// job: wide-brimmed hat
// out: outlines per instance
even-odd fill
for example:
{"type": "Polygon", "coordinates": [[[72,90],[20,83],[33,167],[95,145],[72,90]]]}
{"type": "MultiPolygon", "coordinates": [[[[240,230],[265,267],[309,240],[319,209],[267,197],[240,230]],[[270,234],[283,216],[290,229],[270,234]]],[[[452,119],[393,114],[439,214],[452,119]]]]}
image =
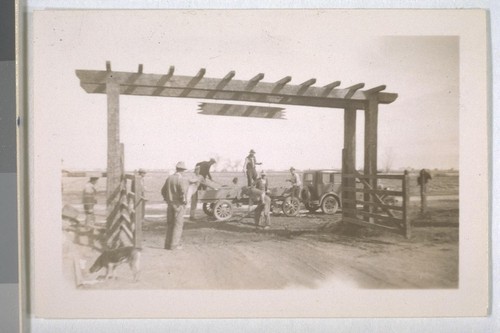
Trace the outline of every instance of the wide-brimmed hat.
{"type": "Polygon", "coordinates": [[[186,170],[187,169],[184,162],[182,161],[178,162],[176,165],[176,169],[182,170],[186,170]]]}
{"type": "Polygon", "coordinates": [[[252,148],[249,153],[252,154],[252,153],[255,154],[256,153],[252,148]]]}

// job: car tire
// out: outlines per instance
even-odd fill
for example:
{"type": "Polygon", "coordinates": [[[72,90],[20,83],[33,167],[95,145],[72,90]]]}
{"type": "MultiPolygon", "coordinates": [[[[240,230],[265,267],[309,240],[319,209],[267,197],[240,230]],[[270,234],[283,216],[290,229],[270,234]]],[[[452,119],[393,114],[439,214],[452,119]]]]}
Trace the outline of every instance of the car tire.
{"type": "Polygon", "coordinates": [[[336,213],[338,211],[339,207],[339,202],[337,198],[336,199],[334,195],[329,195],[324,198],[323,199],[321,203],[321,208],[324,214],[332,215],[336,213]]]}

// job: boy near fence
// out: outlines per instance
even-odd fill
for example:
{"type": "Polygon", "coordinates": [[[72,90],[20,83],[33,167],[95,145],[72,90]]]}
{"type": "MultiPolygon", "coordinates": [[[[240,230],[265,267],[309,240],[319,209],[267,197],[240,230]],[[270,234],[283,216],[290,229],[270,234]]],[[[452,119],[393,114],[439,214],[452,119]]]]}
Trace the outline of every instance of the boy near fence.
{"type": "Polygon", "coordinates": [[[83,192],[83,204],[86,217],[85,224],[91,224],[95,223],[95,216],[94,207],[97,202],[96,197],[97,192],[95,186],[98,180],[98,177],[91,177],[85,185],[83,192]]]}

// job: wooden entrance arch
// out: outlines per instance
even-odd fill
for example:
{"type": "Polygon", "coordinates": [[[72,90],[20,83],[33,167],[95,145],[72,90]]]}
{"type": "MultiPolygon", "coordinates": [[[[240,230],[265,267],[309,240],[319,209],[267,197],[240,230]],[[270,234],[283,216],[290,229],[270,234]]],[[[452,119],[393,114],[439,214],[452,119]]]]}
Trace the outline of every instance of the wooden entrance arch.
{"type": "MultiPolygon", "coordinates": [[[[352,175],[356,173],[356,119],[358,110],[365,111],[364,158],[364,174],[366,186],[377,189],[377,134],[379,105],[391,103],[397,99],[397,94],[385,92],[385,85],[364,89],[364,82],[345,88],[340,88],[340,80],[321,87],[314,86],[316,79],[311,79],[297,85],[289,84],[293,78],[287,76],[275,82],[265,82],[263,72],[248,80],[234,80],[235,72],[231,71],[222,78],[205,77],[206,70],[202,67],[195,76],[174,75],[175,68],[171,66],[166,74],[151,74],[143,73],[143,65],[138,65],[138,72],[125,72],[113,71],[108,60],[105,70],[75,70],[82,88],[88,93],[107,94],[108,124],[107,197],[108,207],[114,207],[117,201],[116,193],[120,192],[120,182],[123,177],[122,147],[120,143],[119,126],[119,95],[155,96],[233,101],[335,108],[344,110],[344,144],[342,170],[345,175],[352,175]]],[[[348,211],[356,210],[355,192],[345,192],[344,196],[346,200],[343,206],[348,211]]],[[[342,177],[342,188],[354,188],[356,179],[351,177],[342,177]]],[[[210,113],[215,114],[227,111],[231,106],[221,104],[220,110],[212,104],[210,113]]],[[[365,202],[376,202],[372,197],[365,191],[365,202]]],[[[242,114],[251,115],[251,105],[242,114]]],[[[355,217],[350,213],[345,213],[344,217],[355,217]]],[[[368,205],[366,209],[370,211],[374,208],[368,205]]]]}

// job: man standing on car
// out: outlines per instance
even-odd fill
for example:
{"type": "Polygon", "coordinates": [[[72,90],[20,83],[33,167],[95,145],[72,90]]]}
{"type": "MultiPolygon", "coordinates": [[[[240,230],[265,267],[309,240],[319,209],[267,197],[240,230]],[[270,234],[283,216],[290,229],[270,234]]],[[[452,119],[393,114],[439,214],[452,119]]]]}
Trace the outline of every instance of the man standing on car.
{"type": "MultiPolygon", "coordinates": [[[[209,161],[205,161],[199,162],[195,165],[195,167],[199,167],[199,174],[204,177],[205,181],[207,178],[211,181],[212,181],[212,177],[210,173],[210,169],[212,165],[216,163],[216,161],[214,158],[210,158],[210,160],[209,161]]],[[[199,189],[204,190],[208,188],[205,184],[201,184],[199,189]]]]}
{"type": "Polygon", "coordinates": [[[186,207],[187,202],[186,198],[188,186],[188,180],[184,177],[183,173],[186,169],[184,162],[177,162],[176,168],[176,172],[172,175],[168,177],[161,191],[162,195],[168,206],[167,209],[167,229],[165,243],[165,249],[173,250],[182,249],[181,239],[183,228],[185,207],[186,207]]]}
{"type": "Polygon", "coordinates": [[[256,165],[260,165],[263,163],[257,163],[255,156],[256,152],[252,149],[251,149],[248,156],[245,158],[245,162],[243,168],[243,172],[246,174],[247,178],[248,186],[252,186],[257,178],[257,174],[256,165]]]}

